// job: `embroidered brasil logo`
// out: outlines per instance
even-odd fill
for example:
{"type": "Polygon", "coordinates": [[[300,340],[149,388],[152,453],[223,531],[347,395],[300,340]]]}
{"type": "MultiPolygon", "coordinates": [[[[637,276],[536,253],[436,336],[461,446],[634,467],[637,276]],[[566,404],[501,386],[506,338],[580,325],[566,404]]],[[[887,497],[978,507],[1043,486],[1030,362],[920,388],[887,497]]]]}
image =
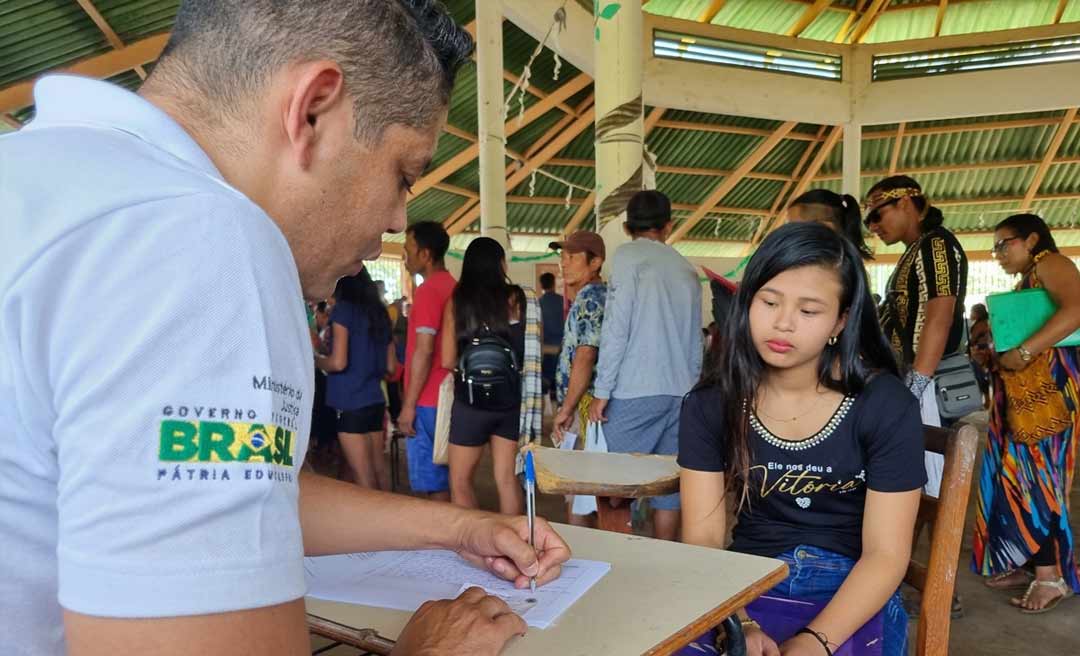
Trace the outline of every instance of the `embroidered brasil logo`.
{"type": "Polygon", "coordinates": [[[259,423],[196,421],[165,419],[160,423],[159,460],[163,462],[214,462],[219,463],[238,462],[242,463],[261,462],[293,467],[294,433],[280,426],[259,423]]]}

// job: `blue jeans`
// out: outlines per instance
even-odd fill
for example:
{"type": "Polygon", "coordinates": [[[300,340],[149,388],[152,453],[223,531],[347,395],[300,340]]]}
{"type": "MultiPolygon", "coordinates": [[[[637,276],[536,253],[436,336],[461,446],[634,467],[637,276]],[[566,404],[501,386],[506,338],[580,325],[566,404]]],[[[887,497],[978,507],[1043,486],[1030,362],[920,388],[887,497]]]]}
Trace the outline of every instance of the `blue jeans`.
{"type": "MultiPolygon", "coordinates": [[[[789,577],[771,590],[769,594],[810,601],[828,601],[833,597],[845,580],[856,562],[852,559],[811,545],[801,545],[775,557],[787,563],[789,570],[789,577]]],[[[882,610],[882,652],[883,656],[907,656],[908,616],[904,608],[901,595],[898,589],[889,599],[882,610]]]]}

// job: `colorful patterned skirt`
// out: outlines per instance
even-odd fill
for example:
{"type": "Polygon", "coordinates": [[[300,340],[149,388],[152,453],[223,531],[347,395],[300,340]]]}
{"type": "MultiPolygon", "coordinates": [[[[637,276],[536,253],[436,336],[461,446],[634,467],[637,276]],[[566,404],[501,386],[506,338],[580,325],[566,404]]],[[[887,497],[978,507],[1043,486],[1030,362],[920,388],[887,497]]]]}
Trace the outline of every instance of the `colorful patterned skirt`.
{"type": "Polygon", "coordinates": [[[1003,380],[996,372],[991,375],[993,397],[987,443],[980,473],[971,570],[983,576],[993,576],[1021,567],[1030,560],[1050,536],[1054,536],[1052,547],[1065,580],[1075,592],[1080,593],[1080,577],[1074,552],[1074,541],[1069,518],[1069,497],[1075,469],[1078,441],[1076,435],[1080,417],[1080,359],[1076,348],[1058,348],[1030,366],[1048,366],[1053,380],[1062,394],[1068,415],[1067,428],[1031,444],[1017,440],[1008,424],[1008,401],[1003,380]]]}

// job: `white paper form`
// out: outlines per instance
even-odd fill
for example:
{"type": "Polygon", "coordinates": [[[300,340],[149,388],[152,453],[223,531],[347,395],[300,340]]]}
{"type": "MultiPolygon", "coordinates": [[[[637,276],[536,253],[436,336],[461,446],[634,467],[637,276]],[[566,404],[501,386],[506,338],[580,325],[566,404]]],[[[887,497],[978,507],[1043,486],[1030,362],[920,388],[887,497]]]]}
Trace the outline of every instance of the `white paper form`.
{"type": "Polygon", "coordinates": [[[512,584],[470,564],[452,551],[388,551],[305,558],[304,563],[309,596],[320,599],[410,611],[414,611],[427,600],[455,598],[468,587],[476,586],[503,599],[532,627],[544,629],[552,623],[610,570],[610,563],[573,559],[563,564],[560,578],[536,589],[535,595],[527,589],[518,591],[512,584]]]}

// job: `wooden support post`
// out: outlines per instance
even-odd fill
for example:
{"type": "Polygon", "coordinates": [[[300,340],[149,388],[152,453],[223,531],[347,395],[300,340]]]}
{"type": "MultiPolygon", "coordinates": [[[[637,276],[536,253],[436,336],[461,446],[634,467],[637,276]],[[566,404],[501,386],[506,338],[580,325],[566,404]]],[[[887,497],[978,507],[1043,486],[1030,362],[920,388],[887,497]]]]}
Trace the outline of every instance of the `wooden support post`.
{"type": "Polygon", "coordinates": [[[626,203],[633,194],[647,186],[644,157],[643,55],[640,49],[643,37],[642,0],[624,0],[618,12],[608,20],[599,21],[597,37],[594,41],[596,112],[595,162],[595,198],[599,229],[610,259],[617,247],[628,240],[623,230],[626,203]]]}
{"type": "Polygon", "coordinates": [[[842,191],[861,200],[861,125],[850,123],[843,126],[843,146],[842,191]]]}
{"type": "Polygon", "coordinates": [[[507,224],[504,164],[506,155],[504,118],[503,54],[502,11],[500,2],[481,1],[476,3],[478,142],[480,178],[480,213],[482,234],[496,240],[509,252],[510,246],[507,224]]]}

